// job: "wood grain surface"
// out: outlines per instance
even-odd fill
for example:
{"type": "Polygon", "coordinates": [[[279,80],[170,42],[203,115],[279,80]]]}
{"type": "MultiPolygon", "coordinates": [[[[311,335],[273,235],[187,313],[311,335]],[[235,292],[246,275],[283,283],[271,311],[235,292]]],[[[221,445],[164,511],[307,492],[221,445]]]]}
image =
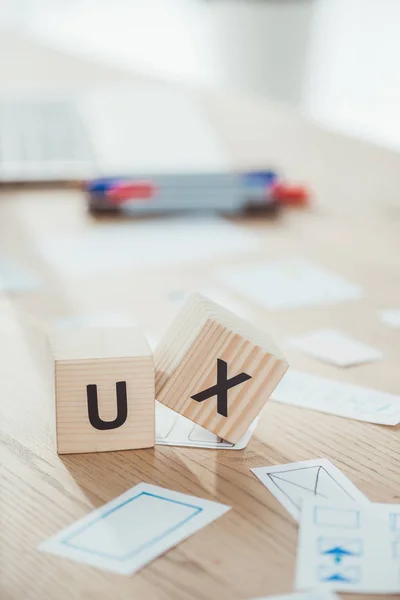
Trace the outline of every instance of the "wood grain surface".
{"type": "Polygon", "coordinates": [[[74,329],[57,331],[50,336],[53,356],[52,368],[48,375],[55,377],[56,429],[57,450],[59,454],[121,450],[153,447],[155,440],[155,372],[153,355],[144,335],[140,329],[131,327],[107,328],[83,327],[74,329]],[[88,404],[87,385],[96,386],[98,413],[100,419],[106,422],[112,422],[118,417],[119,411],[117,407],[117,382],[125,384],[127,411],[126,418],[122,425],[114,429],[100,430],[92,426],[88,417],[88,404]]]}
{"type": "MultiPolygon", "coordinates": [[[[76,283],[53,271],[33,249],[38,240],[50,234],[89,230],[99,225],[87,215],[81,192],[67,189],[2,192],[0,199],[0,239],[2,251],[8,251],[44,278],[42,289],[1,301],[0,378],[0,595],[3,600],[146,600],[240,600],[293,591],[297,536],[297,524],[251,473],[249,468],[321,457],[330,459],[373,501],[400,502],[400,429],[367,424],[271,402],[262,411],[260,424],[246,450],[238,452],[166,447],[107,453],[57,456],[53,446],[51,405],[42,336],[15,312],[15,307],[29,312],[37,321],[49,323],[63,316],[110,309],[129,311],[149,333],[160,335],[176,312],[170,292],[221,285],[213,279],[214,264],[137,273],[116,272],[104,278],[97,276],[76,283]],[[37,544],[141,481],[227,503],[234,509],[131,577],[122,577],[37,552],[37,544]]],[[[311,210],[288,211],[275,221],[243,220],[237,224],[261,237],[261,247],[250,258],[265,259],[295,255],[305,257],[362,285],[366,294],[361,301],[314,308],[270,313],[241,298],[256,325],[268,331],[278,341],[292,366],[312,373],[399,394],[400,334],[379,322],[378,309],[400,307],[399,263],[400,249],[400,157],[395,153],[324,131],[298,117],[260,100],[222,92],[194,91],[224,135],[238,167],[278,165],[289,178],[308,182],[314,194],[311,210]],[[342,329],[360,340],[384,350],[383,361],[342,370],[319,363],[284,344],[287,338],[315,328],[328,326],[342,329]]],[[[55,81],[88,80],[90,73],[100,81],[113,81],[123,75],[72,61],[63,69],[53,56],[41,74],[55,81]]],[[[349,600],[376,599],[380,596],[341,595],[349,600]]],[[[33,67],[29,82],[40,81],[33,67]]]]}
{"type": "Polygon", "coordinates": [[[192,294],[162,338],[155,351],[154,357],[156,372],[156,398],[160,402],[222,438],[234,444],[242,438],[278,384],[289,366],[270,336],[216,303],[197,293],[192,294]],[[214,393],[205,401],[197,402],[192,396],[218,385],[226,385],[223,381],[218,382],[217,363],[220,359],[226,363],[227,379],[243,374],[248,378],[227,391],[226,414],[217,409],[219,400],[214,393]]]}
{"type": "Polygon", "coordinates": [[[143,333],[137,328],[99,328],[86,327],[59,332],[52,340],[52,348],[54,359],[52,371],[49,375],[55,375],[56,430],[57,450],[59,454],[111,451],[153,447],[155,442],[155,378],[154,359],[143,333]],[[127,412],[125,421],[115,429],[101,430],[92,426],[88,417],[88,397],[87,386],[95,385],[99,418],[105,422],[112,422],[119,417],[120,410],[117,406],[117,382],[125,385],[127,412]]]}

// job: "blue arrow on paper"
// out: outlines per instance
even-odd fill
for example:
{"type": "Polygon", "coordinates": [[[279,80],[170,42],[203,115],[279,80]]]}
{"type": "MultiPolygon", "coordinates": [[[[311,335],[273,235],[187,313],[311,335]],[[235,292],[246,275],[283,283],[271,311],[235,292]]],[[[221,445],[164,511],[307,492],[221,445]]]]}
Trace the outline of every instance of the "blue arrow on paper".
{"type": "Polygon", "coordinates": [[[321,553],[325,555],[329,555],[334,557],[335,562],[340,563],[343,558],[347,556],[354,556],[357,554],[338,546],[337,546],[322,552],[321,553]]]}
{"type": "Polygon", "coordinates": [[[326,581],[330,581],[347,582],[351,583],[353,580],[342,575],[338,573],[337,573],[330,576],[326,577],[321,580],[326,581]]]}

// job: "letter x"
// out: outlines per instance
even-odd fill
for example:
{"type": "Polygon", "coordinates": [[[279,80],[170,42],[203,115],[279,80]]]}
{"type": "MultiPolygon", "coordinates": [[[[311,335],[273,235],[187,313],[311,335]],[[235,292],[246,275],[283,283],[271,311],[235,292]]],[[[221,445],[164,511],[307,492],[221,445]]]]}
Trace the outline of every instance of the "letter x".
{"type": "Polygon", "coordinates": [[[190,397],[198,402],[201,402],[216,395],[217,397],[217,413],[226,417],[228,416],[228,395],[227,393],[229,389],[238,385],[251,378],[251,376],[243,372],[227,380],[227,363],[221,359],[217,359],[217,384],[190,397]]]}

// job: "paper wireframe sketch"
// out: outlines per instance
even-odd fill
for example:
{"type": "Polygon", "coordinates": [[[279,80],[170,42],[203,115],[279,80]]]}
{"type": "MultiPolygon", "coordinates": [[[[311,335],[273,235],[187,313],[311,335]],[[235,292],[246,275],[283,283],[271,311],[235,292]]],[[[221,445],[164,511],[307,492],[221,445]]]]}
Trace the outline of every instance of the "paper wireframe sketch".
{"type": "Polygon", "coordinates": [[[154,219],[148,222],[136,222],[100,225],[93,230],[46,239],[39,243],[38,251],[48,263],[68,276],[77,277],[111,272],[132,267],[138,269],[195,263],[245,253],[258,246],[258,240],[241,227],[229,223],[221,218],[183,218],[154,219]]]}
{"type": "Polygon", "coordinates": [[[328,503],[315,498],[303,502],[301,514],[297,560],[296,589],[303,590],[318,587],[337,591],[367,593],[400,593],[400,505],[378,504],[354,504],[354,506],[328,503]]]}
{"type": "Polygon", "coordinates": [[[7,259],[0,259],[0,293],[20,293],[29,291],[38,287],[40,284],[39,278],[35,276],[32,272],[22,267],[7,259]]]}
{"type": "Polygon", "coordinates": [[[400,329],[400,309],[388,309],[380,311],[380,315],[381,321],[390,327],[394,329],[400,329]]]}
{"type": "Polygon", "coordinates": [[[369,346],[350,337],[337,330],[327,329],[322,329],[305,334],[289,340],[289,345],[301,350],[308,355],[325,362],[338,366],[345,367],[375,361],[383,358],[383,354],[379,349],[369,346]]]}
{"type": "Polygon", "coordinates": [[[40,550],[121,574],[132,574],[149,562],[230,510],[228,506],[215,502],[172,491],[146,483],[140,483],[123,494],[65,529],[39,546],[40,550]]]}
{"type": "Polygon", "coordinates": [[[156,444],[161,445],[182,446],[215,449],[240,450],[245,448],[249,442],[254,432],[259,421],[259,417],[255,419],[251,426],[241,440],[235,444],[226,441],[214,434],[160,403],[156,401],[156,444]]]}
{"type": "Polygon", "coordinates": [[[271,396],[271,400],[283,403],[311,409],[348,418],[367,422],[394,426],[400,423],[400,396],[368,388],[347,384],[297,371],[290,368],[271,396]]]}
{"type": "Polygon", "coordinates": [[[337,275],[306,260],[295,258],[287,258],[282,260],[223,268],[219,270],[217,274],[222,282],[245,297],[270,310],[291,309],[328,304],[348,300],[356,300],[362,297],[363,292],[361,287],[337,275]]]}
{"type": "Polygon", "coordinates": [[[297,593],[280,595],[276,596],[267,596],[251,599],[254,600],[341,600],[335,593],[327,591],[320,590],[304,592],[297,593]]]}
{"type": "Polygon", "coordinates": [[[254,468],[250,469],[256,476],[279,501],[291,515],[294,519],[299,520],[301,508],[303,500],[312,497],[320,498],[334,502],[354,502],[365,503],[369,502],[365,495],[336,467],[328,459],[311,460],[272,466],[254,468]]]}

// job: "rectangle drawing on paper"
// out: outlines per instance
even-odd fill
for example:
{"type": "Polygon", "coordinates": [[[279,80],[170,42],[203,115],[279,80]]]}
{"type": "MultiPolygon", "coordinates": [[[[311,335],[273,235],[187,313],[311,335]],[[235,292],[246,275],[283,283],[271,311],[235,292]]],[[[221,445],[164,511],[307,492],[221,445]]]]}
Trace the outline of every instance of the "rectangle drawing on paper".
{"type": "Polygon", "coordinates": [[[360,525],[360,514],[358,510],[351,509],[333,508],[319,506],[315,508],[314,517],[315,524],[326,527],[340,527],[350,529],[358,529],[360,525]]]}
{"type": "Polygon", "coordinates": [[[395,531],[399,531],[400,533],[400,513],[391,513],[390,516],[390,525],[392,530],[395,531]]]}
{"type": "Polygon", "coordinates": [[[250,440],[254,432],[260,418],[256,418],[246,433],[239,442],[233,444],[221,438],[215,434],[207,430],[169,408],[156,401],[156,444],[163,445],[193,447],[209,449],[216,449],[237,450],[244,449],[250,440]]]}
{"type": "Polygon", "coordinates": [[[168,499],[161,496],[143,491],[118,506],[111,509],[95,520],[65,538],[62,543],[69,547],[108,558],[123,561],[131,557],[160,540],[169,533],[194,517],[202,511],[200,507],[168,499]],[[137,526],[140,522],[147,521],[147,516],[149,512],[156,515],[158,511],[162,511],[165,522],[162,528],[156,518],[146,523],[146,529],[137,526]],[[107,552],[99,550],[102,545],[107,547],[107,552]],[[132,508],[135,512],[135,519],[132,521],[132,508]],[[103,527],[105,518],[107,522],[107,528],[103,527]]]}
{"type": "Polygon", "coordinates": [[[400,559],[400,540],[397,540],[393,542],[393,557],[397,559],[400,559]]]}
{"type": "Polygon", "coordinates": [[[122,574],[134,573],[146,564],[228,511],[230,507],[218,503],[165,489],[145,483],[141,483],[104,506],[94,511],[41,544],[38,549],[63,557],[122,574]]]}

